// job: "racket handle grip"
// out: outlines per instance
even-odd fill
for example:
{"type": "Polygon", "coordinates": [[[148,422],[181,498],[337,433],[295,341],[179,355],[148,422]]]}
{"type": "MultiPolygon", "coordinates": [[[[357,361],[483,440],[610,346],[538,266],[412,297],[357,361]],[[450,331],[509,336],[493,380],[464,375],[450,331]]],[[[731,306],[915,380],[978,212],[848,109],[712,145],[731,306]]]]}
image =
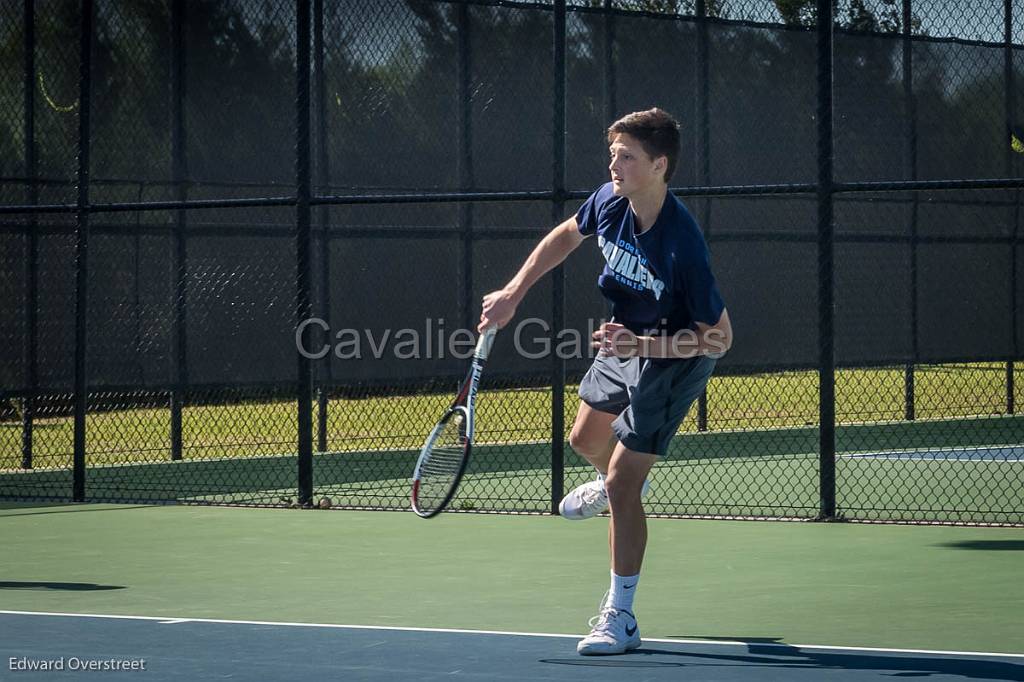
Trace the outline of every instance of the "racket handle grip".
{"type": "Polygon", "coordinates": [[[475,349],[474,358],[481,361],[485,361],[489,354],[497,329],[496,325],[486,327],[479,337],[475,349]]]}

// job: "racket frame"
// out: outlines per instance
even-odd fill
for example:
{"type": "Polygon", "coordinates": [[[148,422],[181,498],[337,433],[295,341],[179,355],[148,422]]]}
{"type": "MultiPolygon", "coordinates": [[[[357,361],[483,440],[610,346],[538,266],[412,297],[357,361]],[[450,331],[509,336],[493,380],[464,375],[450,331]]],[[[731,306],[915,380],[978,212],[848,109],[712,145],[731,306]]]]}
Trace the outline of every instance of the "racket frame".
{"type": "Polygon", "coordinates": [[[437,515],[446,508],[457,491],[468,464],[472,449],[473,438],[475,430],[475,405],[480,380],[497,328],[493,326],[487,328],[480,334],[469,370],[455,399],[434,427],[421,448],[413,474],[411,498],[411,505],[414,512],[423,518],[430,518],[437,515]],[[446,424],[457,412],[462,412],[465,418],[464,429],[465,442],[459,467],[446,495],[436,508],[424,511],[419,507],[418,498],[422,467],[429,456],[438,437],[446,424]]]}

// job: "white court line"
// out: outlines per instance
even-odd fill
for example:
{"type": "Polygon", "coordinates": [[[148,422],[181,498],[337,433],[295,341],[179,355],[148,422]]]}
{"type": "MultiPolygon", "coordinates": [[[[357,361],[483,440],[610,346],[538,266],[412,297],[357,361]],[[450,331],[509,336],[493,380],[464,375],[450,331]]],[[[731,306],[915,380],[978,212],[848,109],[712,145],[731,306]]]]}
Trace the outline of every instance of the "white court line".
{"type": "Polygon", "coordinates": [[[894,459],[904,459],[918,461],[942,461],[977,462],[1018,463],[1024,461],[1019,453],[1024,452],[1024,446],[1017,444],[977,446],[959,447],[939,447],[931,448],[927,447],[873,451],[850,452],[837,454],[837,458],[894,459]],[[1014,458],[1007,457],[990,459],[976,458],[958,459],[954,457],[935,457],[936,453],[947,455],[957,455],[972,452],[1005,452],[1019,455],[1014,458]]]}
{"type": "Polygon", "coordinates": [[[926,447],[897,449],[879,452],[906,453],[941,451],[946,452],[961,452],[991,450],[1024,450],[1024,446],[1020,443],[1014,443],[1010,444],[997,444],[991,445],[969,446],[926,447]]]}
{"type": "MultiPolygon", "coordinates": [[[[185,623],[189,622],[204,623],[316,628],[442,633],[579,639],[582,635],[574,634],[544,633],[444,628],[335,624],[242,620],[198,618],[174,618],[149,616],[97,614],[0,610],[0,615],[41,616],[154,621],[161,623],[185,623]]],[[[789,650],[796,649],[873,653],[918,654],[970,657],[1003,657],[1024,659],[1024,653],[978,652],[966,651],[861,647],[772,643],[673,638],[643,638],[643,642],[650,642],[718,646],[735,646],[780,648],[789,650]]]]}

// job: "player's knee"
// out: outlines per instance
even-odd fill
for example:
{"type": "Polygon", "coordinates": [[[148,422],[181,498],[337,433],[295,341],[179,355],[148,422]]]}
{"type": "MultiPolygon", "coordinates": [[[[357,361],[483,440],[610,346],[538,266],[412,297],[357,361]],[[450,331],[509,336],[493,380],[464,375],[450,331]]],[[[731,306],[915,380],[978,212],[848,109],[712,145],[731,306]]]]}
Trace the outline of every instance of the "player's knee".
{"type": "Polygon", "coordinates": [[[569,437],[569,443],[573,450],[584,457],[599,455],[600,445],[594,438],[590,437],[580,429],[573,428],[569,437]]]}
{"type": "Polygon", "coordinates": [[[611,506],[613,507],[623,504],[627,504],[640,501],[643,481],[636,481],[631,478],[613,470],[608,475],[605,480],[605,487],[609,500],[611,506]]]}

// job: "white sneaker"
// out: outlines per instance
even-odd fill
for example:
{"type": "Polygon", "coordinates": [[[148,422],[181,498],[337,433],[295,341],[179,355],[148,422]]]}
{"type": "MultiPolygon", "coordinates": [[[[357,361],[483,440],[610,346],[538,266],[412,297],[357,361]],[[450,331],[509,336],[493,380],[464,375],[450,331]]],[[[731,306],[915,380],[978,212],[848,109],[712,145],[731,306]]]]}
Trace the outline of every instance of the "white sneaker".
{"type": "Polygon", "coordinates": [[[592,631],[577,644],[577,652],[581,655],[610,655],[621,654],[639,647],[641,643],[638,625],[635,617],[631,612],[608,606],[603,608],[600,614],[591,620],[592,631]]]}
{"type": "Polygon", "coordinates": [[[591,518],[608,509],[609,503],[603,480],[599,479],[578,486],[568,493],[561,501],[559,505],[559,513],[563,518],[571,520],[581,520],[591,518]]]}
{"type": "MultiPolygon", "coordinates": [[[[563,498],[559,505],[559,512],[562,517],[569,520],[579,520],[588,519],[598,515],[605,511],[609,505],[608,497],[605,489],[603,477],[576,487],[563,498]]],[[[641,496],[645,496],[649,489],[649,482],[645,480],[641,492],[641,496]]]]}

